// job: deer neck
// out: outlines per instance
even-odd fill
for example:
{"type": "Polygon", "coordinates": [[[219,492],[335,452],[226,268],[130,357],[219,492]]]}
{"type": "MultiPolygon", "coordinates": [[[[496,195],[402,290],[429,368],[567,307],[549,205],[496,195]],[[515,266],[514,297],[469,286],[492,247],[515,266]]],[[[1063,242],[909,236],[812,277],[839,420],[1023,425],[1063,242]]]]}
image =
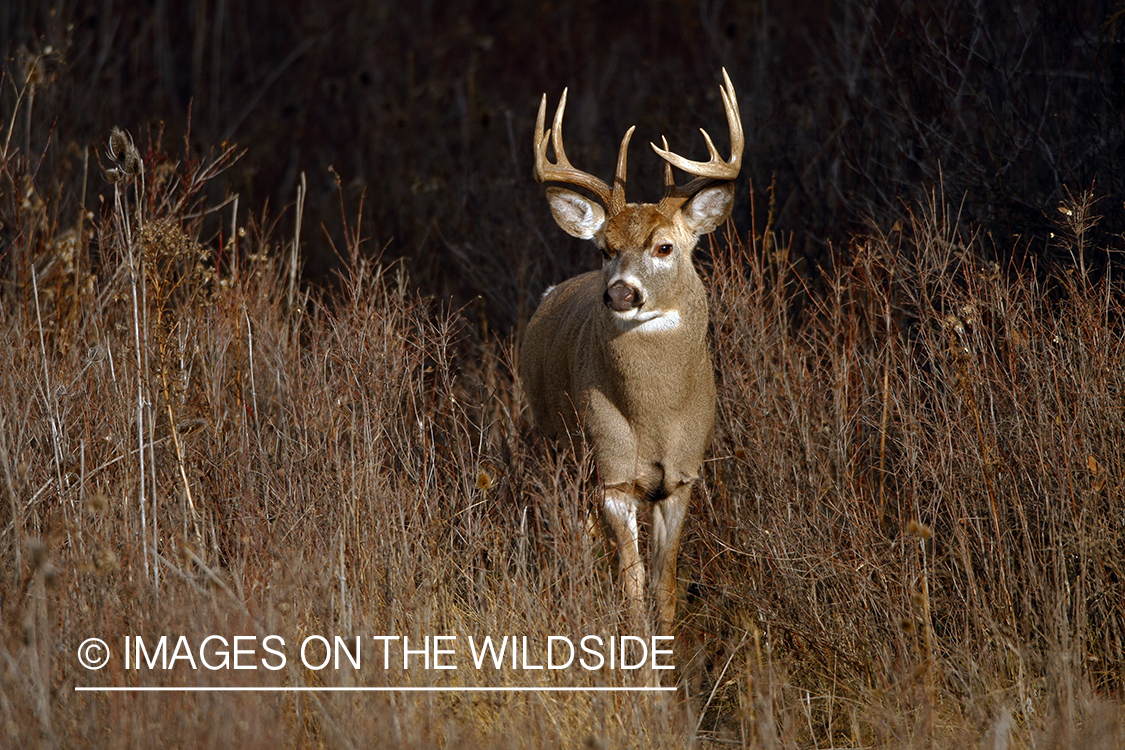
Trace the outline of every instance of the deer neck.
{"type": "Polygon", "coordinates": [[[600,317],[606,344],[606,364],[627,380],[666,382],[696,367],[699,361],[706,353],[706,336],[708,321],[708,307],[704,288],[699,277],[693,274],[688,288],[673,301],[647,311],[643,311],[631,320],[623,321],[607,308],[603,308],[600,317]]]}

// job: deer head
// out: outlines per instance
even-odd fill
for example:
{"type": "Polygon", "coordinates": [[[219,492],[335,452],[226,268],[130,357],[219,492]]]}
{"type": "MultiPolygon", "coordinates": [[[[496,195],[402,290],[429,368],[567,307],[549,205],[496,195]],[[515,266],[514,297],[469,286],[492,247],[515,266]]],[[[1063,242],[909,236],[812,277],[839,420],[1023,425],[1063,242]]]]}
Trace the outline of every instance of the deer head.
{"type": "Polygon", "coordinates": [[[744,146],[744,137],[734,89],[724,68],[721,92],[730,133],[732,154],[729,160],[722,159],[706,130],[701,130],[710,154],[708,162],[692,161],[669,151],[666,138],[662,148],[649,144],[664,161],[665,192],[658,204],[627,203],[625,195],[628,145],[636,126],[630,128],[622,139],[612,188],[596,176],[575,169],[566,156],[561,129],[568,94],[564,89],[551,129],[545,130],[546,96],[541,101],[536,124],[534,177],[540,182],[557,182],[578,186],[594,193],[601,205],[570,189],[549,187],[546,194],[555,220],[568,234],[583,239],[592,239],[602,252],[605,289],[603,300],[623,328],[661,329],[676,324],[677,291],[685,288],[687,275],[695,275],[690,257],[699,237],[714,230],[729,214],[733,198],[732,180],[739,174],[744,146]],[[695,176],[689,183],[678,187],[673,180],[673,167],[695,176]],[[551,142],[556,160],[553,164],[547,160],[547,142],[551,142]]]}

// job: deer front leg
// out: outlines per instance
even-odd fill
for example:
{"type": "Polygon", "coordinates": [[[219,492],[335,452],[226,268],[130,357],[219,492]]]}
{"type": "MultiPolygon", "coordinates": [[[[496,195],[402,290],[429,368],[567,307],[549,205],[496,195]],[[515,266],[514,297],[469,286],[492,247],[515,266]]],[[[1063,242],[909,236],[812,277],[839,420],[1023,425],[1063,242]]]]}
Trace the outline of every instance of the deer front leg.
{"type": "Polygon", "coordinates": [[[637,503],[632,494],[617,488],[606,487],[603,504],[603,519],[616,540],[619,577],[622,583],[630,620],[629,627],[635,633],[647,632],[644,601],[645,587],[645,570],[639,553],[638,538],[637,503]]]}
{"type": "Polygon", "coordinates": [[[675,614],[677,591],[676,570],[680,538],[691,495],[692,482],[681,483],[667,498],[655,503],[653,508],[651,544],[653,561],[652,572],[657,608],[658,635],[670,635],[675,614]]]}

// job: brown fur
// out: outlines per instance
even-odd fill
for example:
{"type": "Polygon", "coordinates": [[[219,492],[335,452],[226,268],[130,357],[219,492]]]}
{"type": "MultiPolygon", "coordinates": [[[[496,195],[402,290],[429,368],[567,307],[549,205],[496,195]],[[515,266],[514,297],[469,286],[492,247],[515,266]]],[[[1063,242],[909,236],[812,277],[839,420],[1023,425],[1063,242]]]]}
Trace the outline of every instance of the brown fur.
{"type": "Polygon", "coordinates": [[[545,128],[546,96],[540,104],[534,143],[536,180],[573,184],[597,194],[600,204],[572,191],[553,186],[546,191],[555,221],[572,236],[593,240],[604,252],[603,270],[578,275],[550,290],[528,325],[520,355],[520,374],[534,419],[545,434],[558,440],[584,438],[592,444],[604,493],[601,516],[616,540],[619,567],[633,628],[643,628],[648,619],[644,601],[645,573],[638,546],[638,514],[652,509],[651,552],[658,627],[665,633],[671,629],[676,599],[676,557],[693,484],[700,478],[702,463],[712,435],[716,396],[713,367],[707,345],[708,312],[706,292],[691,259],[699,237],[712,231],[728,217],[733,197],[732,181],[740,170],[744,138],[733,87],[724,69],[722,95],[731,137],[731,158],[724,161],[705,132],[711,160],[696,163],[653,145],[665,162],[665,197],[657,204],[626,204],[624,190],[631,127],[622,140],[613,186],[575,168],[565,156],[561,135],[565,90],[550,130],[545,128]],[[696,177],[679,188],[672,179],[673,166],[696,177]],[[547,145],[553,145],[556,162],[547,160],[547,145]]]}
{"type": "Polygon", "coordinates": [[[708,312],[705,288],[691,261],[699,229],[682,212],[668,220],[651,205],[630,206],[606,223],[604,233],[594,238],[611,254],[602,271],[591,271],[563,282],[550,291],[528,325],[520,357],[520,373],[534,419],[546,435],[562,440],[585,437],[593,445],[599,476],[606,493],[603,517],[617,539],[619,560],[633,627],[642,627],[647,620],[643,601],[644,573],[633,527],[620,510],[630,506],[634,513],[653,510],[651,547],[658,622],[662,631],[670,630],[675,608],[675,560],[693,483],[700,478],[702,462],[711,438],[715,412],[715,389],[713,368],[706,340],[708,312]],[[680,323],[672,330],[625,330],[602,299],[610,280],[623,274],[643,282],[646,309],[676,310],[680,323]],[[668,243],[676,247],[665,266],[654,273],[653,248],[668,243]]]}

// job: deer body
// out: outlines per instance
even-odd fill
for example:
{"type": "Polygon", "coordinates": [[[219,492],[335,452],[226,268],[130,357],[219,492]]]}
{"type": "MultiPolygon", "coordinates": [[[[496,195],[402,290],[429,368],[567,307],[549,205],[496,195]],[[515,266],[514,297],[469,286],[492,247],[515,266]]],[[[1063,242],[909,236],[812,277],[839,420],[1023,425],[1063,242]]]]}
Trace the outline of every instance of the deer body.
{"type": "Polygon", "coordinates": [[[679,486],[697,479],[714,421],[715,389],[712,364],[706,342],[707,308],[701,281],[695,276],[697,286],[674,315],[666,315],[624,330],[601,301],[605,287],[601,273],[594,271],[571,279],[552,289],[529,326],[521,358],[522,376],[533,414],[544,433],[556,438],[585,434],[595,447],[601,480],[606,486],[631,485],[639,496],[654,502],[668,497],[679,486]]]}
{"type": "Polygon", "coordinates": [[[583,436],[592,444],[603,492],[602,517],[617,542],[618,564],[633,627],[641,627],[646,620],[645,573],[638,546],[638,514],[651,507],[652,580],[660,629],[669,630],[674,616],[676,592],[675,565],[693,484],[699,480],[715,417],[714,371],[707,344],[708,309],[705,289],[691,256],[700,236],[714,230],[729,215],[742,148],[742,132],[733,91],[724,70],[724,100],[731,129],[733,159],[722,162],[707,136],[712,162],[691,162],[653,146],[666,162],[666,196],[659,204],[624,203],[625,156],[632,129],[623,138],[614,188],[570,166],[562,147],[561,128],[565,92],[551,131],[544,132],[545,98],[540,110],[536,136],[536,178],[570,183],[595,192],[605,207],[573,191],[549,187],[546,194],[556,222],[572,236],[593,240],[603,253],[603,268],[567,280],[549,290],[529,323],[520,355],[520,373],[535,422],[546,435],[561,440],[583,436]],[[671,180],[672,164],[699,177],[680,189],[671,180]],[[546,162],[546,135],[551,136],[558,163],[546,162]]]}

